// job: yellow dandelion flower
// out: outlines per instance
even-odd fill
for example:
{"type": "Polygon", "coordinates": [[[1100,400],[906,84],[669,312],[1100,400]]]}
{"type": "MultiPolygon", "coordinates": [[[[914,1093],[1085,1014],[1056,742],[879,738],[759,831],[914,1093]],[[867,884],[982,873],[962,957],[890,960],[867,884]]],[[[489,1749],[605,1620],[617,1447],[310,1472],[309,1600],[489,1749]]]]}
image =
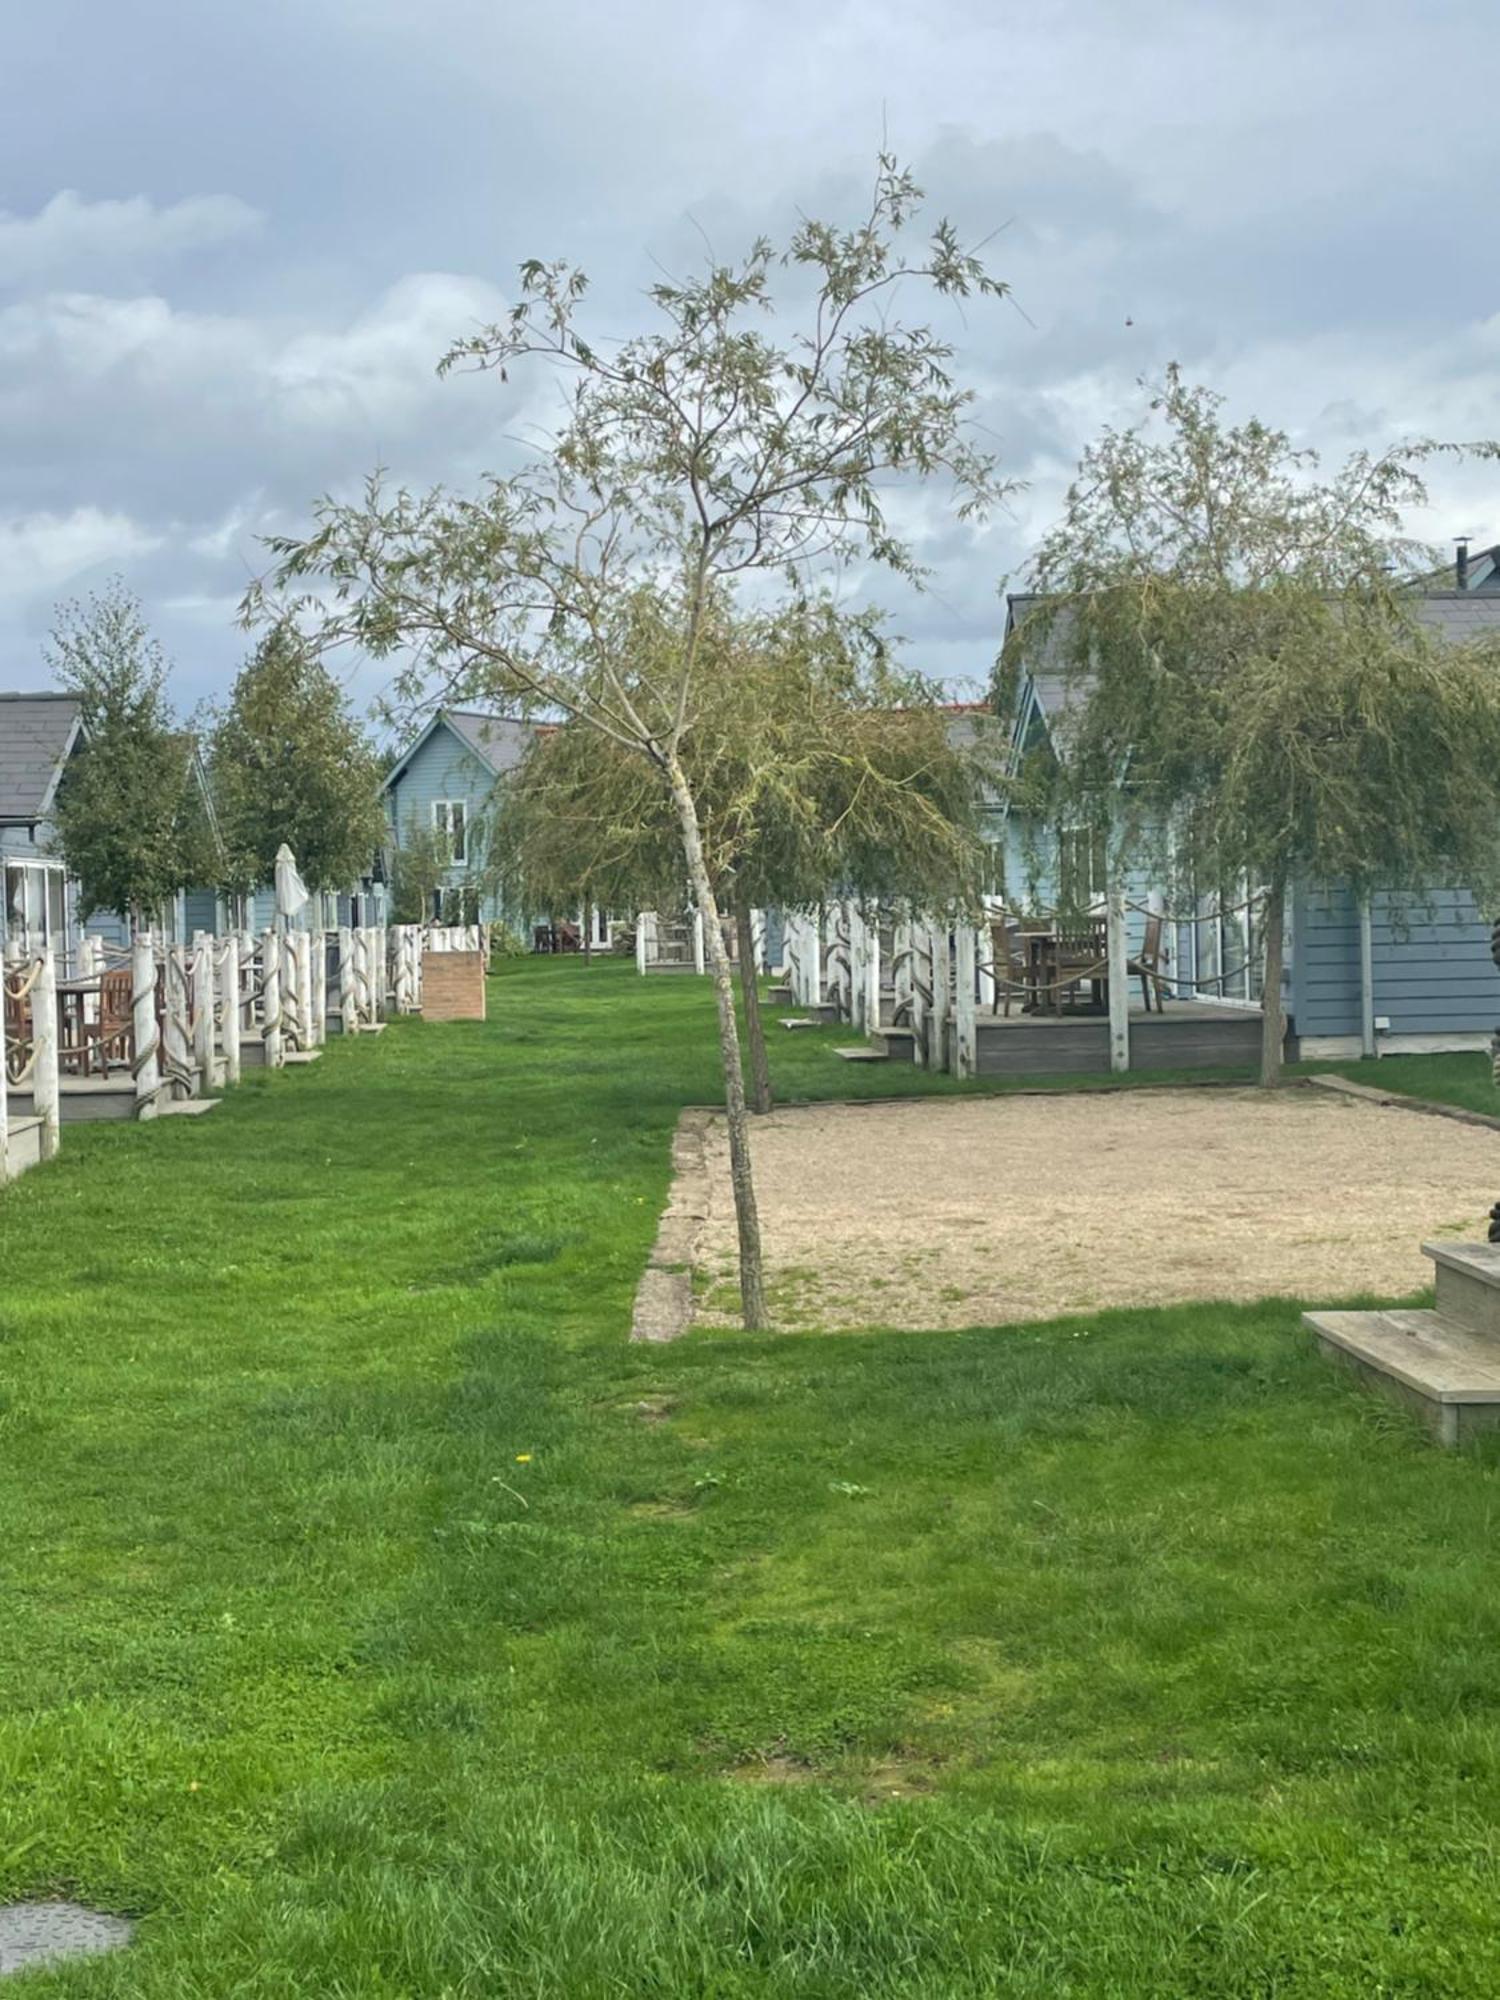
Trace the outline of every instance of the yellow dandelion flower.
{"type": "Polygon", "coordinates": [[[516,1454],[516,1462],[519,1464],[526,1464],[532,1462],[532,1454],[528,1453],[516,1454]]]}

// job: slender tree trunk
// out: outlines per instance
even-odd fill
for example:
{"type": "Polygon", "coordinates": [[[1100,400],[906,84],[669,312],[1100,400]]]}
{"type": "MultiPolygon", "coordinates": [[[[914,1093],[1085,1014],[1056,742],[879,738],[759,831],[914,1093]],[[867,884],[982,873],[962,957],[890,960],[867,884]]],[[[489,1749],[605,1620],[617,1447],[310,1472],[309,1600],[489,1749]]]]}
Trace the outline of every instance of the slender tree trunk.
{"type": "Polygon", "coordinates": [[[704,939],[714,983],[724,1081],[732,1182],[739,1237],[739,1271],[743,1322],[746,1330],[759,1331],[767,1326],[760,1233],[751,1164],[745,1094],[735,1007],[732,969],[724,942],[722,925],[703,853],[696,805],[679,762],[674,755],[667,764],[667,775],[676,809],[690,884],[703,923],[704,939]]]}
{"type": "Polygon", "coordinates": [[[751,911],[743,897],[735,895],[735,918],[741,989],[750,1059],[750,1108],[757,1114],[769,1113],[773,1105],[770,1071],[759,998],[751,911]]]}
{"type": "Polygon", "coordinates": [[[1281,998],[1285,904],[1285,882],[1277,880],[1268,887],[1263,914],[1264,942],[1263,1019],[1260,1082],[1263,1087],[1274,1087],[1281,1082],[1285,1025],[1281,998]]]}

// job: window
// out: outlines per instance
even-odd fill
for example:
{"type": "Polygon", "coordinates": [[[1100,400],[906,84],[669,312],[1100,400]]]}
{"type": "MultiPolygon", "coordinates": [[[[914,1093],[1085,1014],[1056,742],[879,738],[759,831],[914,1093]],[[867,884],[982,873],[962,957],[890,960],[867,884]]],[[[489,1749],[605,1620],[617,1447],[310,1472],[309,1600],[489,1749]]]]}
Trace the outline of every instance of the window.
{"type": "Polygon", "coordinates": [[[434,829],[447,840],[451,862],[456,865],[463,865],[467,859],[466,846],[467,830],[465,801],[435,800],[432,807],[434,829]]]}
{"type": "Polygon", "coordinates": [[[66,907],[65,874],[60,864],[29,862],[8,862],[4,869],[5,923],[1,927],[11,942],[20,944],[25,951],[37,951],[48,945],[61,952],[66,946],[66,907]]]}

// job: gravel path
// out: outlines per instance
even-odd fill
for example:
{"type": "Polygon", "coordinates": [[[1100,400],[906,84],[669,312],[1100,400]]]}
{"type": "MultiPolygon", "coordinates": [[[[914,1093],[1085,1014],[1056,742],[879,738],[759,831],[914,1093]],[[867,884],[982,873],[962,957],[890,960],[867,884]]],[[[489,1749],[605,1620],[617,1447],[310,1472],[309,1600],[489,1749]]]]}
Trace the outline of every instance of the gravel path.
{"type": "MultiPolygon", "coordinates": [[[[1483,1237],[1487,1207],[1500,1193],[1500,1133],[1310,1091],[1190,1090],[1067,1096],[1025,1096],[796,1108],[754,1122],[753,1150],[775,1321],[781,1328],[958,1328],[1118,1306],[1291,1295],[1331,1302],[1356,1293],[1407,1294],[1431,1279],[1418,1243],[1433,1236],[1483,1237]]],[[[722,1119],[706,1130],[707,1199],[694,1259],[700,1287],[699,1323],[733,1325],[734,1226],[722,1119]]]]}

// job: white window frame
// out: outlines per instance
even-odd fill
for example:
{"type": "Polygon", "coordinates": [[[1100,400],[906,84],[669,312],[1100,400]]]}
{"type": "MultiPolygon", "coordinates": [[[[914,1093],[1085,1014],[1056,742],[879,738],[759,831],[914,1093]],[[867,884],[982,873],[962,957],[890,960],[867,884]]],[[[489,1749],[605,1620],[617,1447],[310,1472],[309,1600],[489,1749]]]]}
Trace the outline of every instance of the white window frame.
{"type": "Polygon", "coordinates": [[[451,865],[464,866],[467,862],[467,840],[469,827],[466,800],[445,798],[432,800],[431,812],[434,831],[446,837],[449,843],[451,865]],[[454,832],[455,818],[459,829],[456,838],[454,832]]]}
{"type": "Polygon", "coordinates": [[[62,958],[69,950],[71,927],[67,877],[63,862],[30,855],[0,855],[0,896],[4,897],[7,940],[29,952],[49,946],[62,958]],[[40,929],[31,923],[32,886],[23,884],[21,912],[15,912],[11,905],[11,870],[20,871],[25,878],[41,878],[34,886],[40,891],[40,929]]]}

